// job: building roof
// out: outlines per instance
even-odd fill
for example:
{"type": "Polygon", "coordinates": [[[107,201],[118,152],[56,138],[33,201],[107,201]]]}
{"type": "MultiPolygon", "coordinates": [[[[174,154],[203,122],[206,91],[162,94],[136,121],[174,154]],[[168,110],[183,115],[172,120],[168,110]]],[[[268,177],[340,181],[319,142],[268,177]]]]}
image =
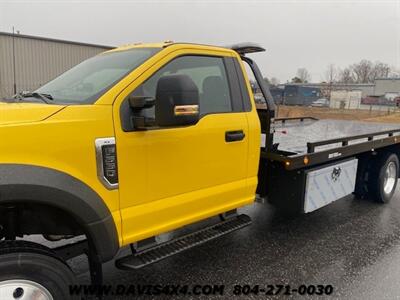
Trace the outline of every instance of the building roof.
{"type": "Polygon", "coordinates": [[[50,38],[37,36],[21,34],[14,33],[0,32],[0,36],[8,36],[22,38],[33,39],[37,40],[53,42],[60,43],[64,43],[76,45],[101,48],[108,49],[112,49],[116,47],[105,45],[95,44],[72,41],[67,40],[50,38]]]}

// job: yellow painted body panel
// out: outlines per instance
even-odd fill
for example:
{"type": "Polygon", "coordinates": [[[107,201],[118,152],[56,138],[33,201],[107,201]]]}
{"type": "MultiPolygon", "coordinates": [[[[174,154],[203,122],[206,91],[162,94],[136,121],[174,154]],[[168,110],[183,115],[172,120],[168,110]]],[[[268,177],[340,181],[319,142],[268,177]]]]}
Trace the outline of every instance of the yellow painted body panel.
{"type": "MultiPolygon", "coordinates": [[[[257,166],[249,168],[249,151],[255,151],[250,147],[260,147],[259,123],[254,123],[254,117],[258,119],[254,104],[254,109],[248,113],[234,113],[212,114],[205,116],[195,125],[182,128],[164,129],[141,132],[123,132],[119,123],[115,124],[120,181],[120,198],[124,245],[186,225],[250,203],[254,201],[257,177],[258,158],[254,159],[260,153],[258,148],[251,156],[253,161],[257,166]],[[232,143],[225,143],[225,131],[243,130],[247,136],[243,141],[232,143]],[[254,127],[249,131],[248,121],[249,116],[254,127]]],[[[181,55],[194,55],[235,56],[232,51],[219,48],[193,45],[182,45],[178,46],[170,46],[162,52],[158,61],[147,65],[147,70],[142,70],[140,76],[134,79],[133,73],[131,83],[119,94],[114,103],[114,120],[120,120],[119,112],[122,101],[138,86],[168,62],[181,55]]]]}
{"type": "Polygon", "coordinates": [[[215,186],[205,189],[182,194],[137,206],[122,210],[121,214],[123,219],[124,229],[125,234],[123,238],[124,244],[127,244],[173,230],[178,228],[216,215],[254,202],[254,191],[250,197],[246,188],[247,184],[246,179],[232,183],[219,186],[215,186]]]}
{"type": "Polygon", "coordinates": [[[56,113],[65,107],[62,105],[52,105],[50,106],[46,104],[20,103],[10,103],[0,102],[0,126],[3,125],[19,123],[25,123],[41,121],[56,113]]]}
{"type": "Polygon", "coordinates": [[[123,221],[124,242],[131,242],[143,237],[147,231],[151,236],[195,221],[199,219],[209,217],[228,210],[233,206],[242,206],[254,200],[254,192],[249,194],[247,184],[248,144],[247,139],[234,143],[225,143],[225,131],[243,129],[248,135],[246,114],[230,114],[212,115],[202,118],[197,125],[181,128],[149,131],[144,133],[117,133],[117,150],[119,158],[121,213],[123,221]],[[136,156],[136,144],[142,144],[140,156],[136,156]],[[153,215],[148,215],[147,211],[151,211],[153,215]]]}
{"type": "MultiPolygon", "coordinates": [[[[251,112],[212,114],[202,117],[198,123],[192,126],[177,128],[130,132],[123,132],[120,123],[120,105],[127,95],[159,69],[177,56],[188,54],[194,54],[238,57],[235,52],[227,49],[209,46],[188,44],[175,44],[163,49],[117,83],[96,101],[95,105],[71,105],[67,106],[38,104],[0,104],[0,163],[18,163],[46,167],[64,172],[82,181],[98,193],[112,213],[116,226],[121,246],[189,224],[250,203],[254,201],[255,195],[260,146],[260,126],[253,99],[251,112]],[[116,137],[119,177],[119,188],[115,190],[107,190],[97,177],[95,149],[95,138],[116,137]],[[225,131],[243,130],[246,135],[245,140],[232,143],[225,143],[225,131]]],[[[161,47],[166,44],[154,44],[121,47],[110,51],[122,51],[135,47],[161,47]]]]}
{"type": "MultiPolygon", "coordinates": [[[[114,136],[112,117],[112,106],[82,105],[66,107],[54,115],[41,122],[18,124],[0,126],[0,163],[9,163],[22,164],[46,167],[66,173],[80,180],[97,192],[104,201],[113,215],[119,236],[121,237],[121,226],[118,190],[109,191],[98,181],[94,142],[96,138],[114,136]]],[[[13,110],[14,105],[18,106],[22,104],[10,104],[3,106],[1,114],[7,115],[7,109],[13,110]]],[[[32,104],[25,107],[27,115],[34,105],[42,108],[41,104],[32,104]]]]}

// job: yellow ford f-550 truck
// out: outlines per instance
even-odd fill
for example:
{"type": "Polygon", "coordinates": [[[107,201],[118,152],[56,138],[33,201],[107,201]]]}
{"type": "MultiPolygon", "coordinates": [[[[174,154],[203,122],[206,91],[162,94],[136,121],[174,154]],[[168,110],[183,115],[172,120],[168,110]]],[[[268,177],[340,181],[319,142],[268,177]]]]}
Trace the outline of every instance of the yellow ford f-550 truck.
{"type": "Polygon", "coordinates": [[[267,85],[249,53],[264,51],[262,47],[250,42],[227,47],[167,42],[159,44],[140,44],[113,49],[85,61],[34,91],[20,93],[0,103],[0,299],[29,299],[30,295],[39,295],[39,299],[70,299],[68,287],[77,281],[66,261],[81,254],[87,254],[93,284],[102,284],[102,263],[115,259],[116,267],[124,269],[138,269],[250,224],[250,217],[236,212],[238,208],[252,203],[257,198],[264,198],[284,211],[308,213],[353,193],[358,197],[368,197],[384,203],[392,198],[399,175],[400,128],[394,126],[305,118],[275,118],[275,106],[267,85]],[[197,222],[219,216],[218,221],[185,235],[160,243],[158,236],[197,222]],[[256,80],[265,103],[257,109],[249,82],[246,67],[256,80]],[[49,242],[44,245],[24,240],[28,235],[41,235],[49,242]],[[52,246],[54,242],[75,237],[86,237],[59,247],[52,246]],[[132,252],[128,256],[118,257],[118,250],[130,244],[132,252]]]}

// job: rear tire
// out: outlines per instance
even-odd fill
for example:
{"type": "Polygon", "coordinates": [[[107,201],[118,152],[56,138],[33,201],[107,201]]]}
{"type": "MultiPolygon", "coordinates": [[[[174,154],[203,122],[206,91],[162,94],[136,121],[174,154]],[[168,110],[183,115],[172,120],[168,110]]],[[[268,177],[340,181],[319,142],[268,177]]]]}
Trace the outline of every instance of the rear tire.
{"type": "Polygon", "coordinates": [[[4,241],[0,243],[0,299],[33,299],[34,295],[40,299],[59,300],[75,299],[70,295],[69,286],[76,284],[75,276],[67,264],[60,259],[48,248],[31,242],[21,241],[4,241]]]}
{"type": "Polygon", "coordinates": [[[397,155],[392,153],[387,153],[378,158],[373,167],[370,174],[371,176],[369,186],[375,201],[382,203],[388,203],[391,199],[396,189],[397,183],[399,176],[399,160],[397,155]]]}

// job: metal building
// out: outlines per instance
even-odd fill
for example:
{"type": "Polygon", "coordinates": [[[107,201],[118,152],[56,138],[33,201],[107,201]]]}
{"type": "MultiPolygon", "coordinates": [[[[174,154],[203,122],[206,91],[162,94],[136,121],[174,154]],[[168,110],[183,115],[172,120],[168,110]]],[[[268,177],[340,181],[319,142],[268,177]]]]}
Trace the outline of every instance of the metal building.
{"type": "Polygon", "coordinates": [[[332,90],[330,94],[330,101],[329,105],[331,108],[342,109],[357,109],[361,108],[362,90],[332,90]]]}
{"type": "MultiPolygon", "coordinates": [[[[284,84],[281,84],[277,86],[284,89],[286,85],[294,86],[294,85],[306,87],[311,87],[318,88],[321,90],[322,94],[330,93],[332,91],[336,90],[345,91],[343,90],[350,91],[361,91],[361,97],[365,97],[369,95],[373,95],[374,93],[375,84],[373,83],[361,83],[363,84],[353,83],[346,84],[344,83],[335,83],[331,84],[327,83],[288,83],[284,84]]],[[[327,96],[326,94],[325,97],[327,96]]]]}
{"type": "Polygon", "coordinates": [[[108,46],[91,44],[55,39],[33,36],[0,32],[0,97],[9,97],[15,94],[14,89],[16,92],[27,91],[32,91],[82,61],[104,51],[113,48],[108,46]]]}
{"type": "Polygon", "coordinates": [[[385,96],[388,94],[392,94],[395,96],[400,96],[400,78],[379,78],[375,80],[375,86],[374,95],[379,96],[385,96]]]}

